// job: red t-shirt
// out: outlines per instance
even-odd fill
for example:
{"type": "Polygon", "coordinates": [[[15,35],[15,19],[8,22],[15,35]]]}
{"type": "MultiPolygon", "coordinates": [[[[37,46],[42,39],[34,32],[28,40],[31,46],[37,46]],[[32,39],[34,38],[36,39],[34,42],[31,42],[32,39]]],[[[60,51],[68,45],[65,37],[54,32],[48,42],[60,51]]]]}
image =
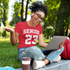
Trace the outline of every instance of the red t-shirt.
{"type": "Polygon", "coordinates": [[[36,44],[37,39],[39,38],[39,34],[42,34],[42,27],[39,23],[36,27],[31,27],[27,24],[26,20],[25,22],[18,22],[16,25],[16,26],[14,30],[19,33],[19,43],[18,48],[29,47],[37,45],[36,44]]]}

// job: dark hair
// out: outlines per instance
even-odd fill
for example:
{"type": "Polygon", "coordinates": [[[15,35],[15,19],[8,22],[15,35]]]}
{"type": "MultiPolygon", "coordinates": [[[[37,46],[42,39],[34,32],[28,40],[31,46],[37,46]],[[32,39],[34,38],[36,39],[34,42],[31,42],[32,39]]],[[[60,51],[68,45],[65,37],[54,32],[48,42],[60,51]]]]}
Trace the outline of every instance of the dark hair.
{"type": "Polygon", "coordinates": [[[41,11],[45,13],[45,18],[48,14],[48,9],[47,5],[42,4],[42,2],[34,2],[33,1],[32,6],[28,7],[31,9],[31,12],[35,12],[40,10],[41,11]]]}

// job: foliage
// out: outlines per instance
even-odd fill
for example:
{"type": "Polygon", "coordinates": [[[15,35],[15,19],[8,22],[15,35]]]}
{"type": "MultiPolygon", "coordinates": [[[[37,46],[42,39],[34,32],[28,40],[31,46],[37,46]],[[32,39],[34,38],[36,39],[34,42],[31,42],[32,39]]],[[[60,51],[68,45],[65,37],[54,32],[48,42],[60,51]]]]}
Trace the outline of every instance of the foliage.
{"type": "Polygon", "coordinates": [[[1,37],[3,30],[0,26],[0,37],[1,37]]]}
{"type": "Polygon", "coordinates": [[[4,30],[2,34],[2,36],[6,38],[6,31],[4,30]]]}
{"type": "Polygon", "coordinates": [[[21,4],[20,3],[16,1],[13,7],[14,7],[14,11],[13,16],[14,17],[17,15],[20,17],[21,15],[21,4]],[[16,13],[16,12],[17,10],[17,14],[14,14],[16,13]]]}
{"type": "MultiPolygon", "coordinates": [[[[44,4],[47,4],[48,7],[48,16],[45,18],[44,25],[43,25],[43,28],[49,27],[48,26],[52,26],[55,29],[55,35],[67,35],[68,34],[68,28],[70,28],[70,0],[66,0],[66,1],[65,0],[44,0],[44,4]]],[[[4,25],[9,25],[8,21],[7,21],[7,18],[8,18],[8,10],[9,10],[9,0],[0,0],[0,8],[2,12],[2,14],[0,15],[0,18],[3,18],[2,21],[4,25]]],[[[10,23],[11,26],[15,26],[16,23],[18,22],[21,21],[21,3],[16,1],[13,7],[14,8],[14,12],[12,16],[13,17],[10,23]]],[[[27,11],[25,11],[26,10],[26,5],[25,4],[23,5],[24,7],[23,9],[24,9],[23,13],[25,12],[26,13],[27,12],[27,14],[31,14],[31,13],[29,9],[27,11]]],[[[29,0],[29,2],[28,2],[28,8],[31,5],[32,2],[34,2],[35,0],[29,0]]],[[[46,30],[44,28],[43,33],[45,34],[46,30]]],[[[26,2],[27,5],[27,0],[24,0],[24,2],[26,2]]],[[[23,14],[23,18],[26,14],[23,14]]],[[[1,23],[1,22],[0,22],[1,23]]]]}
{"type": "Polygon", "coordinates": [[[0,4],[0,26],[1,24],[3,16],[3,12],[2,14],[3,10],[3,9],[1,5],[1,1],[0,4]]]}
{"type": "Polygon", "coordinates": [[[46,0],[48,1],[45,0],[44,2],[48,7],[48,15],[45,20],[45,24],[47,24],[49,26],[50,25],[54,26],[54,22],[56,21],[57,17],[58,9],[60,6],[61,1],[59,0],[53,0],[55,1],[51,0],[46,0]]]}
{"type": "Polygon", "coordinates": [[[2,12],[2,16],[1,14],[2,18],[2,21],[4,25],[5,26],[6,26],[6,22],[5,22],[8,18],[9,5],[9,0],[1,0],[0,3],[1,8],[2,12]]]}
{"type": "MultiPolygon", "coordinates": [[[[2,28],[0,26],[0,37],[5,37],[6,38],[10,37],[10,33],[6,31],[2,28]]],[[[14,29],[14,27],[9,25],[6,27],[9,27],[13,29],[14,29]]]]}
{"type": "Polygon", "coordinates": [[[55,35],[68,35],[68,31],[69,25],[70,23],[68,18],[69,18],[70,11],[69,13],[70,9],[69,11],[70,5],[70,0],[66,0],[65,2],[65,0],[61,0],[61,2],[60,7],[58,11],[59,13],[58,12],[57,17],[56,24],[57,22],[55,33],[55,35]]]}
{"type": "Polygon", "coordinates": [[[5,21],[6,24],[5,24],[7,27],[10,26],[8,20],[5,21]]]}
{"type": "Polygon", "coordinates": [[[54,31],[55,31],[53,27],[52,26],[48,26],[49,27],[46,27],[45,31],[47,32],[44,33],[44,37],[48,38],[53,36],[54,35],[54,31]]]}
{"type": "MultiPolygon", "coordinates": [[[[46,18],[45,19],[43,27],[43,30],[44,35],[46,36],[47,35],[46,31],[47,33],[46,29],[44,29],[45,28],[49,27],[47,26],[52,26],[53,28],[54,29],[55,29],[55,25],[57,18],[58,9],[60,6],[61,1],[59,0],[53,0],[55,1],[51,0],[44,0],[44,5],[45,3],[48,7],[48,14],[46,18]]],[[[50,35],[50,34],[49,33],[49,35],[50,35]]]]}
{"type": "Polygon", "coordinates": [[[14,12],[12,16],[13,17],[9,24],[12,26],[15,26],[17,22],[21,21],[21,3],[20,3],[16,1],[13,7],[15,9],[13,10],[14,12]]]}
{"type": "Polygon", "coordinates": [[[2,30],[1,35],[3,38],[7,38],[10,37],[10,33],[6,31],[3,29],[2,30]]]}
{"type": "MultiPolygon", "coordinates": [[[[12,16],[13,17],[10,23],[11,26],[15,26],[16,23],[21,21],[21,7],[22,9],[21,5],[22,5],[20,2],[16,1],[13,7],[15,9],[13,10],[14,12],[12,16]]],[[[25,16],[27,20],[26,14],[27,16],[28,13],[30,16],[31,12],[29,9],[27,10],[26,11],[27,0],[24,0],[23,9],[24,9],[23,14],[23,19],[25,16]],[[26,3],[26,4],[25,5],[25,3],[26,3]],[[27,11],[27,14],[26,13],[27,11]]],[[[29,0],[28,4],[28,8],[29,8],[29,5],[36,0],[29,0]]]]}
{"type": "Polygon", "coordinates": [[[17,23],[18,22],[22,21],[21,20],[21,19],[18,15],[18,11],[15,11],[13,15],[13,17],[9,24],[12,26],[15,26],[17,23]],[[15,15],[14,16],[14,14],[15,14],[15,15]]]}
{"type": "Polygon", "coordinates": [[[55,29],[55,35],[62,35],[66,35],[69,27],[69,22],[70,24],[69,17],[70,11],[69,13],[70,9],[69,11],[70,6],[69,2],[70,4],[70,0],[65,0],[67,1],[63,0],[44,0],[44,3],[48,5],[48,10],[49,14],[46,18],[44,23],[45,23],[43,27],[45,27],[50,25],[54,27],[55,29]],[[66,34],[65,34],[65,33],[66,33],[66,34]]]}

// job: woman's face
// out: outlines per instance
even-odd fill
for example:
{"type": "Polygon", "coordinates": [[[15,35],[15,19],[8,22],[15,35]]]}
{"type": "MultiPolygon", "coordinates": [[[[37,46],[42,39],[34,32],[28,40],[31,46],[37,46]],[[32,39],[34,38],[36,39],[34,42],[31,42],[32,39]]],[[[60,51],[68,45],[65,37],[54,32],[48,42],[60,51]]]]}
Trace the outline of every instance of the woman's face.
{"type": "Polygon", "coordinates": [[[32,19],[33,23],[35,26],[42,22],[45,16],[45,14],[41,11],[37,11],[34,13],[33,11],[32,15],[32,19]]]}

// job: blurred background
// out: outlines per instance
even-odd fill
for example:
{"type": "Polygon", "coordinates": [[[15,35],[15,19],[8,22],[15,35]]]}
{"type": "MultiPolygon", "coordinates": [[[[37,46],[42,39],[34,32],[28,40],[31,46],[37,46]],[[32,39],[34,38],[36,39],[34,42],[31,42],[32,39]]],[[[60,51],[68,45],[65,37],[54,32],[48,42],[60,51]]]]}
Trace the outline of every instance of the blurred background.
{"type": "MultiPolygon", "coordinates": [[[[22,65],[18,58],[18,53],[17,49],[18,43],[14,46],[11,45],[10,40],[10,33],[4,30],[3,27],[9,27],[13,29],[14,29],[16,24],[18,24],[16,23],[22,21],[26,21],[30,20],[31,16],[31,10],[30,12],[29,7],[33,2],[37,1],[41,1],[42,3],[47,5],[48,7],[48,15],[42,23],[39,23],[42,25],[43,29],[43,38],[44,42],[49,43],[49,42],[54,35],[61,36],[68,36],[70,39],[70,0],[0,0],[0,67],[11,66],[13,66],[15,68],[20,68],[22,65]]],[[[37,42],[36,46],[40,48],[40,49],[45,49],[41,47],[40,47],[38,41],[37,42]]]]}
{"type": "Polygon", "coordinates": [[[70,38],[70,0],[0,0],[0,37],[5,37],[5,38],[9,37],[10,34],[2,29],[4,28],[2,27],[10,27],[14,29],[14,28],[17,23],[17,22],[24,21],[28,21],[31,17],[31,10],[30,12],[29,7],[32,3],[33,2],[37,1],[41,1],[43,4],[47,4],[48,8],[48,15],[45,19],[41,24],[43,28],[43,36],[46,38],[50,38],[55,35],[65,36],[69,36],[70,38]]]}

